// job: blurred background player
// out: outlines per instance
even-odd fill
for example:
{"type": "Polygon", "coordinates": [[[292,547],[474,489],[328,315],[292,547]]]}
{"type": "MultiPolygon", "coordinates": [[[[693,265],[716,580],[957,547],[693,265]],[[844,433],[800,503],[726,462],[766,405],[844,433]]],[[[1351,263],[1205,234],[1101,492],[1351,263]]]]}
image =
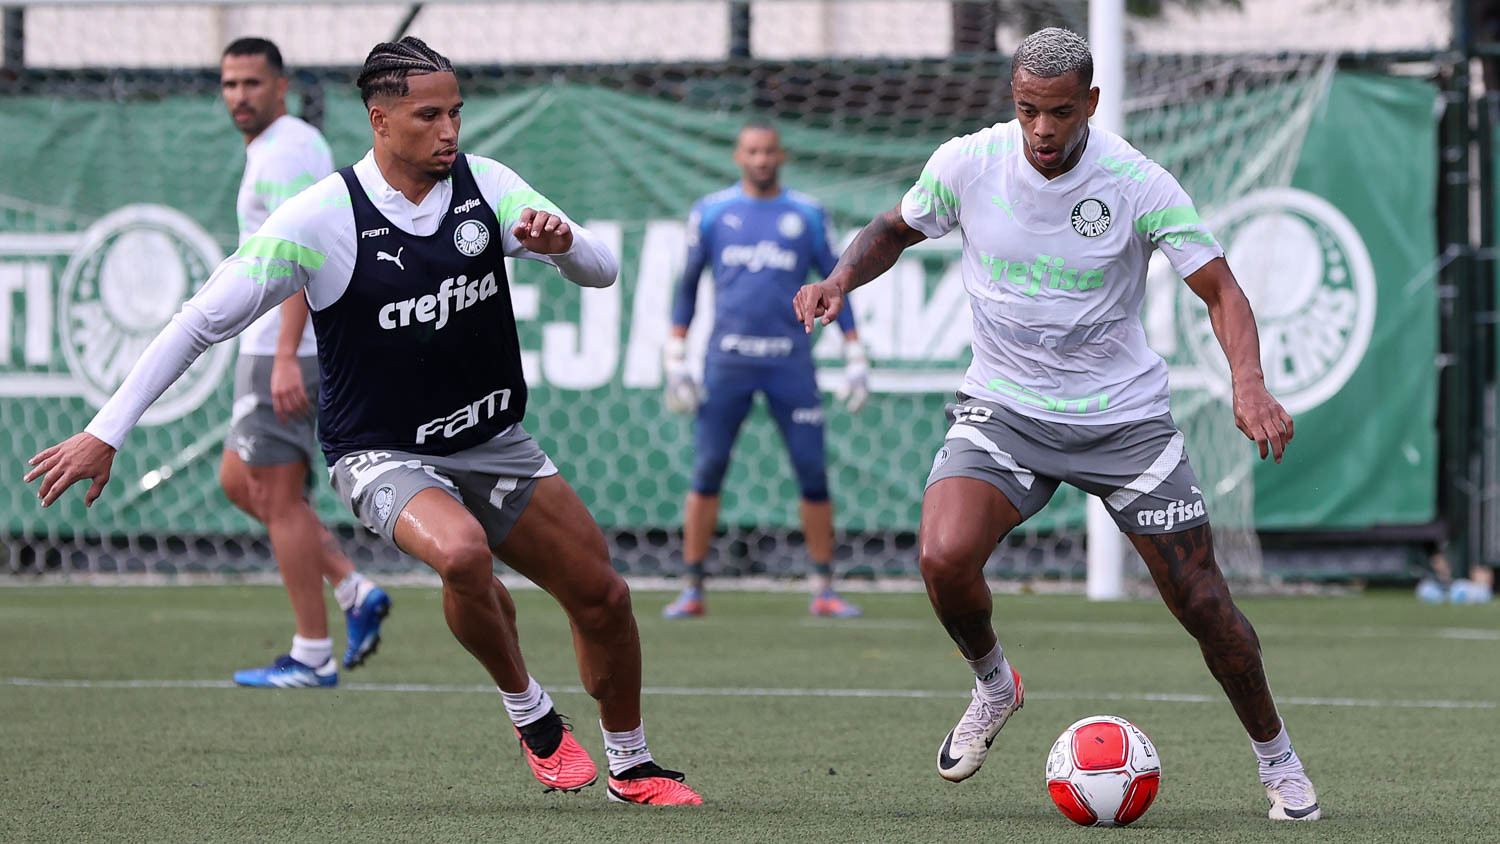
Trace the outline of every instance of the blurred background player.
{"type": "MultiPolygon", "coordinates": [[[[740,130],[732,158],[743,174],[739,183],[698,200],[689,218],[687,261],[674,299],[671,335],[665,348],[667,406],[676,413],[697,412],[693,430],[695,451],[691,488],[686,498],[683,549],[687,586],[662,613],[669,619],[704,615],[704,566],[718,518],[720,488],[738,432],[758,391],[764,394],[790,455],[800,490],[800,518],[812,568],[810,612],[818,616],[857,617],[861,610],[833,591],[833,508],[827,485],[822,401],[816,383],[811,341],[785,301],[806,283],[813,268],[824,278],[836,264],[824,210],[813,198],[779,185],[779,170],[788,157],[778,132],[769,122],[751,121],[740,130]],[[700,275],[711,264],[714,279],[715,311],[702,388],[695,382],[686,362],[686,335],[694,313],[700,275]]],[[[857,334],[850,308],[837,317],[844,336],[846,384],[841,393],[850,412],[858,412],[868,397],[867,356],[857,334]]]]}
{"type": "Polygon", "coordinates": [[[1273,820],[1318,820],[1322,810],[1268,688],[1257,634],[1234,602],[1217,562],[1203,497],[1172,415],[1166,362],[1148,346],[1140,316],[1149,259],[1157,248],[1207,307],[1217,339],[1231,367],[1237,428],[1279,463],[1293,434],[1293,419],[1265,388],[1255,317],[1216,240],[1175,178],[1114,133],[1088,125],[1099,97],[1089,45],[1074,32],[1052,27],[1027,36],[1013,56],[1011,83],[1017,118],[944,143],[900,204],[862,229],[827,280],[799,291],[794,306],[809,332],[818,316],[826,323],[839,313],[846,293],[885,272],[908,246],[962,229],[964,278],[974,318],[973,361],[948,416],[951,426],[928,477],[919,532],[920,568],[934,611],[977,676],[969,708],[939,746],[938,774],[956,783],[976,773],[1000,730],[1024,702],[1024,686],[1001,648],[991,622],[992,602],[982,569],[999,541],[1045,505],[1062,481],[1098,496],[1140,554],[1168,608],[1191,635],[1250,737],[1273,820]],[[1136,167],[1141,177],[1124,179],[1101,163],[1106,158],[1136,167]]]}
{"type": "MultiPolygon", "coordinates": [[[[235,672],[236,684],[259,687],[326,687],[338,684],[321,581],[326,578],[345,614],[348,640],[342,664],[354,669],[378,648],[381,622],[391,608],[388,595],[359,574],[310,505],[316,449],[314,408],[320,379],[315,340],[306,300],[299,292],[259,318],[241,333],[231,422],[221,460],[220,483],[231,502],[265,526],[293,611],[296,628],[290,651],[267,666],[235,672]]],[[[285,201],[334,171],[331,150],[317,129],[287,112],[288,81],[278,46],[263,38],[241,38],[227,46],[221,58],[221,90],[229,114],[246,141],[246,164],[237,199],[239,241],[243,245],[257,232],[270,214],[285,201]]]]}

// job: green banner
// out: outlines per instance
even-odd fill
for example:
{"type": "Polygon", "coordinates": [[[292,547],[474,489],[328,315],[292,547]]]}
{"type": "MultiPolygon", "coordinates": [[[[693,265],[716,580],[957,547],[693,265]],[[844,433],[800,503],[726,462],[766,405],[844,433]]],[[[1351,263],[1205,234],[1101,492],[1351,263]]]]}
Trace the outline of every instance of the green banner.
{"type": "MultiPolygon", "coordinates": [[[[232,345],[206,354],[135,431],[116,461],[111,489],[88,511],[76,493],[44,512],[19,480],[26,457],[83,427],[153,335],[235,241],[234,202],[244,150],[219,102],[203,96],[112,102],[12,96],[1,101],[0,248],[0,455],[11,476],[0,488],[6,532],[218,532],[250,529],[217,488],[217,466],[229,409],[232,345]]],[[[1298,415],[1297,439],[1285,465],[1255,469],[1255,514],[1262,528],[1334,527],[1427,521],[1434,515],[1435,294],[1424,269],[1434,256],[1432,88],[1409,80],[1340,75],[1308,131],[1292,187],[1253,193],[1208,212],[1259,309],[1271,383],[1298,415]]],[[[466,93],[464,149],[498,158],[616,247],[623,267],[619,285],[583,292],[541,265],[519,261],[511,283],[532,397],[527,423],[604,526],[677,526],[691,462],[690,422],[662,407],[660,362],[672,291],[684,253],[684,219],[693,200],[736,179],[728,150],[743,118],[585,86],[553,84],[498,96],[466,93]]],[[[855,295],[856,312],[874,361],[874,398],[857,417],[829,402],[830,481],[843,529],[910,530],[917,524],[923,480],[946,427],[941,411],[969,361],[969,318],[954,236],[910,250],[892,272],[855,295]]],[[[824,201],[844,234],[896,203],[941,137],[900,138],[783,124],[791,157],[783,181],[824,201]]],[[[722,518],[732,524],[795,525],[796,489],[781,441],[759,408],[745,426],[725,485],[722,518]]],[[[1188,390],[1218,390],[1211,336],[1184,285],[1153,286],[1154,334],[1188,390]]],[[[340,164],[354,160],[369,147],[369,126],[356,95],[330,91],[324,129],[340,164]]],[[[1034,526],[1081,525],[1082,497],[1065,489],[1034,526]]],[[[837,336],[827,331],[817,346],[825,388],[840,383],[837,336]]],[[[318,508],[333,521],[352,520],[320,484],[318,508]]],[[[1213,441],[1241,456],[1251,445],[1229,430],[1213,441]]],[[[701,307],[693,335],[701,344],[711,312],[701,307]]]]}

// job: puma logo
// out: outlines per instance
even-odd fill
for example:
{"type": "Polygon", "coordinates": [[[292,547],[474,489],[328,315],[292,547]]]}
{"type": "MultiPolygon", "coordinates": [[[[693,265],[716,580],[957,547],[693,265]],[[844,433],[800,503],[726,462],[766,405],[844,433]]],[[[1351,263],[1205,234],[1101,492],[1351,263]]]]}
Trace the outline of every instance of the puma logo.
{"type": "Polygon", "coordinates": [[[393,255],[384,251],[377,251],[377,261],[382,260],[390,261],[398,266],[398,268],[404,271],[404,266],[401,260],[401,254],[404,249],[404,245],[398,249],[397,254],[393,255]]]}

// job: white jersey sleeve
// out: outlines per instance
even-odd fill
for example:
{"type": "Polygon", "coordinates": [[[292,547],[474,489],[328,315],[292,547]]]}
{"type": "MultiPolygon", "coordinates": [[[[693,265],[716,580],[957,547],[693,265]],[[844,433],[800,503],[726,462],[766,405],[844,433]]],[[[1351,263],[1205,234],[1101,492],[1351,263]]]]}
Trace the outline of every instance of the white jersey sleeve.
{"type": "Polygon", "coordinates": [[[475,155],[468,155],[470,168],[485,200],[495,210],[505,255],[543,262],[555,266],[570,282],[587,287],[609,287],[618,276],[618,260],[606,245],[508,167],[494,160],[475,155]],[[521,212],[528,207],[557,215],[566,220],[573,231],[573,244],[568,252],[552,255],[536,253],[524,248],[513,231],[520,220],[521,212]]]}
{"type": "Polygon", "coordinates": [[[1165,254],[1179,275],[1184,279],[1211,261],[1224,255],[1222,248],[1200,217],[1191,199],[1173,176],[1163,168],[1152,166],[1147,175],[1135,214],[1134,227],[1136,232],[1165,254]]]}
{"type": "Polygon", "coordinates": [[[260,231],[215,269],[206,283],[191,297],[144,352],[114,394],[84,430],[118,449],[144,412],[208,346],[234,337],[261,316],[304,287],[314,309],[334,302],[347,288],[352,274],[354,251],[354,219],[343,180],[335,174],[283,204],[266,220],[260,231]]]}
{"type": "Polygon", "coordinates": [[[941,238],[959,225],[962,188],[969,178],[974,158],[965,153],[973,136],[952,138],[936,150],[925,165],[917,181],[904,195],[901,206],[902,216],[906,223],[929,238],[941,238]]]}
{"type": "MultiPolygon", "coordinates": [[[[282,115],[246,148],[246,166],[237,202],[241,244],[247,241],[263,227],[270,214],[298,194],[334,171],[331,149],[317,129],[292,115],[282,115]]],[[[273,309],[244,330],[241,336],[239,352],[243,355],[272,355],[276,353],[281,326],[280,311],[273,309]]],[[[304,357],[316,354],[316,344],[312,328],[309,323],[304,328],[297,354],[304,357]]]]}
{"type": "Polygon", "coordinates": [[[314,184],[334,171],[331,149],[321,134],[312,126],[294,117],[284,115],[247,147],[247,160],[238,203],[240,236],[241,243],[253,236],[264,224],[269,215],[291,198],[314,184]]]}

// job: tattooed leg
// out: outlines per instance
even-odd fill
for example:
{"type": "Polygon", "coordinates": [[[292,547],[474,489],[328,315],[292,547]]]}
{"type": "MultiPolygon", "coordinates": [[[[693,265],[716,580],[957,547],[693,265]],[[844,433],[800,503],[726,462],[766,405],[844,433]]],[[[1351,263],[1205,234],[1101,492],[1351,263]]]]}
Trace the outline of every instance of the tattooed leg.
{"type": "Polygon", "coordinates": [[[1279,732],[1281,723],[1265,677],[1258,638],[1248,619],[1235,607],[1223,575],[1214,559],[1210,526],[1204,525],[1174,533],[1150,535],[1128,535],[1132,543],[1142,555],[1167,607],[1199,644],[1210,672],[1218,680],[1251,738],[1266,742],[1279,732]]]}
{"type": "Polygon", "coordinates": [[[986,482],[970,478],[955,477],[937,481],[925,492],[919,538],[920,570],[935,613],[966,659],[977,660],[993,650],[997,641],[991,622],[992,599],[982,574],[984,565],[997,542],[1020,522],[1020,515],[1002,492],[986,482]]]}

